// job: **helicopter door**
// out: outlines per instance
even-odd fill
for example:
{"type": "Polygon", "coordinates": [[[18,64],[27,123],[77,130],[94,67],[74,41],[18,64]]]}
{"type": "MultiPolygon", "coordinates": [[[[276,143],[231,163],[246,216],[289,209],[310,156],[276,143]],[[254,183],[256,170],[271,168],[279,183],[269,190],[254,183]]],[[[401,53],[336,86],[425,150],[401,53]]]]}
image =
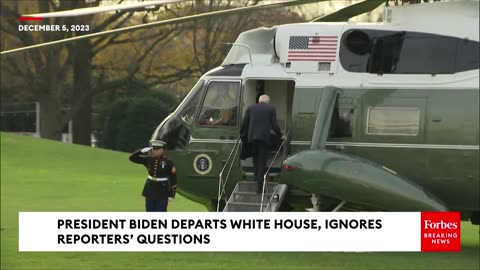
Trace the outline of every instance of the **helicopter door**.
{"type": "Polygon", "coordinates": [[[240,118],[239,111],[241,84],[241,80],[210,80],[207,86],[206,92],[202,102],[198,116],[192,130],[189,147],[189,154],[193,162],[193,168],[192,175],[210,177],[216,182],[222,167],[222,160],[225,160],[234,145],[239,135],[240,118]]]}
{"type": "MultiPolygon", "coordinates": [[[[292,111],[295,82],[291,80],[278,80],[256,79],[250,79],[245,81],[245,84],[243,92],[243,107],[245,112],[248,107],[258,102],[258,98],[263,94],[267,94],[270,98],[270,102],[276,109],[277,121],[283,134],[288,134],[290,137],[292,133],[292,111]]],[[[282,142],[282,140],[272,132],[272,151],[267,158],[267,166],[272,165],[269,171],[270,175],[274,176],[280,173],[281,169],[282,163],[288,152],[289,148],[288,139],[277,156],[277,152],[282,142]]],[[[241,167],[243,172],[247,175],[253,175],[253,161],[251,157],[241,160],[241,167]]]]}

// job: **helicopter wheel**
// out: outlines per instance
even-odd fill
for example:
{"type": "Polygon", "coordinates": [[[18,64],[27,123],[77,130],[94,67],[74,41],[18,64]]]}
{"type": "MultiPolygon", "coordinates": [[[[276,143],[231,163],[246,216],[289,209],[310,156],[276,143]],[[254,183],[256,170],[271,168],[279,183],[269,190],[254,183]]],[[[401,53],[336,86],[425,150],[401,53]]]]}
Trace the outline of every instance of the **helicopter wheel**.
{"type": "Polygon", "coordinates": [[[322,196],[318,194],[313,193],[310,199],[313,207],[312,208],[308,208],[307,211],[312,212],[336,212],[341,210],[347,202],[342,200],[336,199],[330,197],[322,196]]]}

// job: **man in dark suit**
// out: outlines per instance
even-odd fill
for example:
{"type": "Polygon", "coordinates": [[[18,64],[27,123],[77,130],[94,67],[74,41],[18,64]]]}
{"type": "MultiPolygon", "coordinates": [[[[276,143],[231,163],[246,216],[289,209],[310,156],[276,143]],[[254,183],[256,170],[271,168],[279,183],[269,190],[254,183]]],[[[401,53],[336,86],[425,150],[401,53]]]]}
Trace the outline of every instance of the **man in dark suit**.
{"type": "Polygon", "coordinates": [[[261,194],[263,187],[263,177],[266,171],[266,163],[268,154],[271,150],[272,140],[270,130],[272,130],[280,137],[282,133],[278,124],[277,121],[275,108],[269,103],[270,99],[268,95],[261,95],[259,98],[259,103],[251,106],[246,110],[241,129],[242,142],[245,142],[251,144],[255,178],[257,182],[257,194],[261,194]]]}

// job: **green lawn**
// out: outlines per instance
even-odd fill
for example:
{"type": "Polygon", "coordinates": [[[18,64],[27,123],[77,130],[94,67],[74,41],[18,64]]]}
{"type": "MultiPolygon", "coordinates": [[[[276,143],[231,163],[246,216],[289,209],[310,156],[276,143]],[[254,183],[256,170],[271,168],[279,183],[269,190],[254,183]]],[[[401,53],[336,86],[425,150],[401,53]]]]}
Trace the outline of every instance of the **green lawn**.
{"type": "MultiPolygon", "coordinates": [[[[74,252],[55,253],[41,252],[18,252],[18,211],[144,211],[144,201],[140,194],[143,184],[145,172],[143,167],[130,163],[127,158],[128,154],[6,134],[1,133],[1,269],[476,269],[480,269],[479,228],[466,222],[462,223],[462,251],[458,253],[329,253],[303,252],[277,253],[218,253],[126,252],[74,252]]],[[[169,207],[169,211],[206,211],[205,207],[178,196],[169,207]]]]}

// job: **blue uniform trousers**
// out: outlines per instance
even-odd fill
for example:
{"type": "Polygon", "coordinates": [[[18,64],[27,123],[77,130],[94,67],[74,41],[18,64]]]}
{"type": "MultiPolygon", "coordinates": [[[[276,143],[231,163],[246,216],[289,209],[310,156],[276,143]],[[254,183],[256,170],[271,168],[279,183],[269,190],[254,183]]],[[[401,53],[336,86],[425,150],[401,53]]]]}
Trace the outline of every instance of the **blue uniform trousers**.
{"type": "Polygon", "coordinates": [[[147,212],[167,212],[168,200],[168,198],[167,198],[163,200],[159,200],[147,199],[146,197],[145,201],[146,209],[147,212]]]}

